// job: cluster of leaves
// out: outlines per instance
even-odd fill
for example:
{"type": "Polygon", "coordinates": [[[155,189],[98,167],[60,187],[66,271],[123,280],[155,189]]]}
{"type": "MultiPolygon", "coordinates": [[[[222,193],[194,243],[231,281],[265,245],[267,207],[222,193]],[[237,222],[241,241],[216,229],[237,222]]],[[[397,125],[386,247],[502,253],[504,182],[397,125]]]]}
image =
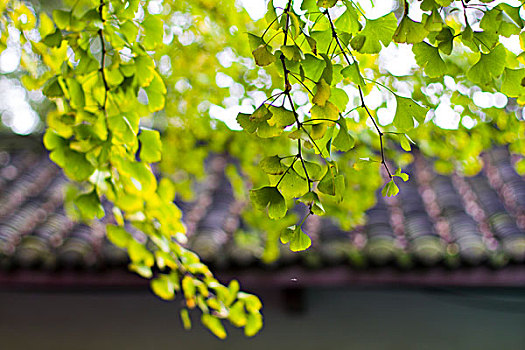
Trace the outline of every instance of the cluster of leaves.
{"type": "MultiPolygon", "coordinates": [[[[473,135],[478,142],[457,151],[436,140],[443,132],[427,119],[428,106],[437,107],[438,102],[432,102],[417,90],[451,76],[464,84],[492,92],[500,92],[521,102],[524,89],[522,59],[523,53],[516,57],[500,43],[500,36],[523,35],[524,21],[520,15],[520,8],[505,4],[490,6],[491,0],[482,2],[425,0],[416,2],[402,1],[396,18],[394,11],[375,19],[368,19],[355,1],[325,1],[303,0],[299,9],[293,1],[288,1],[284,8],[276,7],[270,0],[265,18],[267,26],[262,35],[248,34],[255,64],[277,72],[281,82],[280,92],[274,93],[251,114],[239,114],[237,120],[244,130],[261,138],[287,137],[297,142],[297,153],[289,155],[281,153],[261,159],[260,168],[268,174],[270,184],[251,191],[251,198],[256,208],[266,209],[271,219],[283,218],[296,201],[307,204],[308,212],[301,222],[282,231],[281,238],[282,243],[291,242],[290,248],[295,251],[308,248],[312,242],[300,228],[309,214],[324,215],[323,203],[332,199],[342,201],[348,174],[340,170],[340,164],[348,162],[347,152],[354,152],[354,146],[364,140],[358,133],[360,120],[356,112],[369,119],[378,135],[380,159],[375,162],[383,165],[388,181],[381,192],[385,196],[395,196],[399,190],[394,180],[395,176],[407,182],[408,176],[399,169],[392,174],[385,156],[385,136],[394,135],[403,150],[410,151],[413,138],[429,153],[447,159],[437,163],[438,169],[452,163],[453,153],[457,152],[457,158],[464,157],[460,166],[467,175],[473,175],[481,169],[479,153],[501,139],[493,123],[485,123],[474,130],[462,134],[473,135]],[[412,45],[415,59],[426,75],[408,81],[417,83],[411,96],[401,96],[393,87],[381,82],[388,79],[371,79],[371,74],[364,74],[361,68],[392,42],[412,45]],[[366,104],[363,95],[371,91],[375,84],[395,99],[396,105],[392,123],[382,130],[366,104]],[[292,86],[308,94],[310,103],[298,113],[299,104],[292,99],[292,86]],[[416,8],[422,15],[421,21],[415,21],[409,15],[411,8],[416,8]],[[357,88],[360,98],[349,92],[348,86],[357,88]],[[462,61],[460,55],[469,58],[462,61]],[[475,23],[469,23],[473,16],[475,23]]],[[[522,117],[499,110],[499,118],[517,128],[506,132],[507,141],[515,152],[524,154],[522,117]]],[[[454,101],[463,107],[464,114],[483,121],[484,116],[472,102],[471,91],[465,93],[457,92],[454,101]]],[[[360,167],[355,159],[354,169],[360,167]]]]}
{"type": "Polygon", "coordinates": [[[179,291],[183,296],[184,304],[181,315],[185,327],[191,327],[188,309],[198,308],[202,313],[202,323],[221,339],[227,336],[221,320],[228,320],[236,326],[243,327],[246,335],[254,335],[262,326],[261,303],[257,297],[240,291],[238,283],[234,280],[227,286],[221,285],[197,255],[182,246],[186,242],[185,227],[181,220],[181,211],[174,203],[175,191],[174,184],[168,179],[157,180],[150,164],[161,161],[162,145],[159,132],[139,125],[141,118],[164,108],[167,89],[152,57],[152,52],[162,45],[164,26],[162,20],[156,15],[149,13],[146,6],[138,0],[122,1],[75,0],[66,2],[66,10],[54,10],[51,18],[43,12],[37,20],[31,9],[21,2],[8,2],[5,9],[9,17],[6,22],[14,25],[22,34],[24,44],[29,44],[34,52],[40,56],[47,69],[23,77],[26,87],[41,88],[46,97],[54,101],[56,108],[47,115],[44,144],[50,151],[50,158],[61,167],[69,178],[82,183],[81,191],[73,201],[85,219],[112,217],[114,224],[107,224],[107,236],[116,245],[127,250],[131,261],[130,268],[142,276],[151,279],[151,288],[162,299],[173,300],[179,291]],[[102,197],[113,204],[111,214],[105,212],[102,197]],[[30,31],[37,31],[41,40],[31,40],[30,31]],[[140,93],[145,93],[147,104],[141,102],[140,93]],[[145,235],[131,235],[135,229],[145,235]]]}
{"type": "Polygon", "coordinates": [[[364,212],[374,204],[376,190],[382,186],[382,195],[395,196],[399,190],[395,181],[409,179],[400,169],[412,160],[410,152],[414,142],[424,153],[438,157],[436,169],[445,173],[459,167],[468,176],[481,170],[480,152],[496,143],[509,144],[514,153],[525,154],[525,128],[520,106],[525,102],[525,62],[523,53],[512,53],[500,42],[502,38],[519,38],[523,52],[525,39],[521,7],[486,1],[419,0],[398,2],[400,6],[379,18],[368,18],[356,0],[287,0],[282,8],[269,0],[265,20],[253,23],[235,7],[234,1],[185,0],[165,1],[158,12],[155,2],[136,0],[64,0],[64,6],[48,14],[23,1],[0,2],[0,51],[6,47],[10,32],[18,30],[23,51],[21,66],[28,73],[21,79],[28,89],[41,89],[56,107],[46,116],[47,129],[44,140],[54,162],[61,166],[70,178],[82,184],[74,202],[85,219],[108,217],[107,235],[112,242],[127,250],[132,262],[130,268],[151,280],[151,289],[162,299],[171,300],[179,293],[185,307],[181,314],[185,326],[190,326],[188,309],[200,308],[203,324],[219,337],[227,335],[220,320],[228,320],[252,336],[262,327],[261,303],[255,296],[240,292],[238,282],[221,285],[194,252],[185,249],[186,236],[179,209],[172,203],[175,195],[191,200],[193,184],[205,175],[204,161],[210,152],[228,154],[237,160],[225,168],[238,201],[248,202],[241,216],[247,225],[265,236],[264,262],[278,258],[280,240],[294,251],[306,250],[312,242],[302,226],[310,215],[334,216],[345,230],[363,222],[364,212]],[[395,77],[377,66],[383,47],[410,45],[419,67],[407,75],[395,77]],[[228,106],[240,104],[251,106],[251,112],[238,113],[237,121],[244,131],[234,131],[209,116],[210,105],[228,106]],[[450,99],[451,112],[475,125],[446,131],[433,120],[443,97],[450,99]],[[510,97],[506,108],[476,106],[473,95],[481,91],[510,97]],[[378,110],[391,110],[392,122],[380,123],[378,110]],[[151,163],[156,163],[167,176],[160,181],[153,173],[151,163]],[[385,97],[373,106],[367,96],[378,91],[385,97]],[[104,211],[102,197],[113,203],[111,212],[104,211]],[[219,88],[214,81],[227,77],[232,82],[219,88]],[[298,219],[297,202],[308,209],[298,219]]]}

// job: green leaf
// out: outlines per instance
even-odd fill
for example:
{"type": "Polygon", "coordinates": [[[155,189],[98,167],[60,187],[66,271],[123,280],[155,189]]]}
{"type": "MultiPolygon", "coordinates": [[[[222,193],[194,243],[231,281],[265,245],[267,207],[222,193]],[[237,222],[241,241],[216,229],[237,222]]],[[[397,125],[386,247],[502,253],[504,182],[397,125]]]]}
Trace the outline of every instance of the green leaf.
{"type": "Polygon", "coordinates": [[[287,208],[285,200],[283,196],[279,190],[275,187],[266,186],[258,189],[250,190],[250,198],[252,202],[257,209],[262,210],[268,208],[268,216],[273,219],[278,219],[286,216],[287,208]]]}
{"type": "Polygon", "coordinates": [[[453,49],[454,32],[453,31],[450,27],[444,27],[441,31],[436,37],[436,39],[439,43],[438,44],[438,49],[442,52],[447,55],[450,55],[453,49]]]}
{"type": "Polygon", "coordinates": [[[290,250],[295,251],[293,252],[303,251],[307,249],[311,246],[311,240],[309,236],[304,233],[299,225],[295,225],[285,229],[281,234],[280,239],[283,244],[290,242],[290,250]]]}
{"type": "Polygon", "coordinates": [[[60,10],[54,10],[52,14],[53,19],[55,24],[56,24],[59,29],[64,30],[69,27],[71,18],[71,12],[60,10]]]}
{"type": "Polygon", "coordinates": [[[303,53],[300,48],[296,45],[288,45],[286,46],[281,46],[281,48],[280,48],[286,59],[293,61],[302,61],[305,57],[303,53]]]}
{"type": "Polygon", "coordinates": [[[436,9],[432,10],[431,15],[423,14],[422,24],[424,22],[424,26],[427,31],[432,32],[437,32],[441,30],[443,26],[443,19],[439,13],[440,12],[436,9]]]}
{"type": "Polygon", "coordinates": [[[404,181],[408,181],[409,177],[409,175],[405,173],[402,172],[400,168],[399,167],[393,175],[394,176],[396,176],[400,178],[404,181]]]}
{"type": "Polygon", "coordinates": [[[165,95],[167,91],[166,87],[162,78],[158,72],[154,70],[153,78],[150,84],[145,88],[148,98],[148,108],[150,112],[154,112],[162,110],[164,106],[165,102],[165,95]]]}
{"type": "Polygon", "coordinates": [[[319,183],[317,188],[321,192],[333,196],[337,196],[335,195],[341,196],[344,189],[344,178],[342,174],[336,175],[334,167],[330,167],[326,173],[319,183]]]}
{"type": "Polygon", "coordinates": [[[343,77],[347,78],[352,82],[360,86],[365,86],[365,83],[361,74],[359,70],[359,67],[357,61],[341,70],[341,74],[344,76],[343,77]]]}
{"type": "Polygon", "coordinates": [[[120,30],[121,32],[129,43],[132,43],[136,41],[139,29],[137,25],[132,21],[124,21],[120,26],[120,30]]]}
{"type": "Polygon", "coordinates": [[[361,32],[352,39],[351,46],[356,50],[362,53],[373,54],[381,52],[381,42],[384,46],[388,46],[391,41],[397,26],[397,20],[393,12],[392,12],[387,15],[373,20],[367,20],[365,27],[361,32]]]}
{"type": "Polygon", "coordinates": [[[247,33],[249,45],[250,45],[250,50],[253,51],[262,45],[265,45],[265,43],[263,39],[261,37],[251,33],[247,33]]]}
{"type": "Polygon", "coordinates": [[[128,250],[129,256],[132,262],[136,264],[143,264],[149,267],[152,267],[155,261],[154,256],[145,246],[144,244],[132,239],[128,243],[128,250]]]}
{"type": "Polygon", "coordinates": [[[412,50],[414,53],[417,64],[425,69],[425,72],[429,77],[434,78],[442,76],[447,73],[447,66],[441,57],[438,48],[432,46],[424,42],[414,44],[412,50]]]}
{"type": "Polygon", "coordinates": [[[298,199],[297,201],[311,207],[311,210],[314,215],[318,215],[321,216],[325,214],[325,211],[317,193],[313,192],[308,192],[308,193],[298,199]]]}
{"type": "Polygon", "coordinates": [[[74,201],[75,206],[79,209],[83,217],[87,219],[94,219],[95,217],[99,219],[104,217],[105,213],[104,209],[100,201],[99,197],[95,191],[91,191],[91,192],[84,194],[78,196],[74,201]]]}
{"type": "Polygon", "coordinates": [[[521,159],[515,163],[515,166],[516,172],[522,176],[524,176],[525,174],[525,158],[523,158],[521,159]]]}
{"type": "Polygon", "coordinates": [[[303,0],[301,4],[301,10],[311,12],[318,11],[319,9],[317,5],[316,4],[316,0],[303,0]]]}
{"type": "Polygon", "coordinates": [[[136,72],[135,76],[137,79],[139,85],[143,87],[148,86],[155,77],[155,65],[153,60],[150,56],[142,55],[135,58],[135,62],[136,72]]]}
{"type": "Polygon", "coordinates": [[[106,227],[106,233],[108,238],[112,243],[121,248],[127,248],[129,244],[130,241],[133,240],[132,236],[122,227],[108,224],[106,227]]]}
{"type": "Polygon", "coordinates": [[[346,11],[341,14],[334,22],[335,27],[342,31],[347,33],[354,34],[360,31],[362,26],[359,21],[359,16],[357,11],[351,3],[345,2],[346,7],[346,11]]]}
{"type": "Polygon", "coordinates": [[[339,116],[339,111],[337,107],[332,103],[328,101],[326,102],[325,102],[324,106],[317,105],[317,104],[313,106],[310,110],[311,115],[313,120],[314,119],[326,119],[333,120],[334,122],[338,120],[339,116]]]}
{"type": "Polygon", "coordinates": [[[412,44],[421,42],[425,39],[429,32],[425,28],[425,27],[422,23],[416,22],[411,19],[407,16],[404,16],[399,24],[399,25],[393,36],[393,40],[399,43],[412,43],[412,44]]]}
{"type": "Polygon", "coordinates": [[[279,28],[277,17],[273,3],[273,0],[269,0],[266,13],[264,17],[266,21],[268,26],[275,30],[278,30],[279,28]]]}
{"type": "Polygon", "coordinates": [[[386,196],[391,197],[397,195],[399,191],[399,189],[395,183],[393,179],[387,183],[383,188],[381,193],[382,193],[383,196],[386,196]]]}
{"type": "Polygon", "coordinates": [[[259,165],[264,172],[268,174],[275,175],[280,175],[284,173],[286,169],[281,163],[281,158],[280,157],[276,155],[277,156],[272,156],[263,158],[259,164],[259,165]]]}
{"type": "Polygon", "coordinates": [[[66,175],[73,180],[78,181],[82,181],[88,179],[93,173],[95,169],[91,163],[87,161],[84,154],[79,152],[66,149],[60,149],[54,151],[50,154],[50,158],[56,163],[63,168],[66,175]]]}
{"type": "Polygon", "coordinates": [[[401,131],[406,131],[412,129],[414,126],[414,118],[421,124],[425,119],[426,114],[428,109],[421,106],[414,101],[410,98],[403,97],[395,95],[397,106],[395,115],[393,123],[396,128],[401,131]]]}
{"type": "Polygon", "coordinates": [[[233,325],[237,327],[242,327],[246,325],[247,321],[247,317],[244,306],[244,302],[240,300],[238,300],[230,307],[229,311],[228,318],[233,325]]]}
{"type": "Polygon", "coordinates": [[[326,65],[325,61],[318,58],[310,54],[305,54],[305,60],[301,61],[301,66],[303,69],[306,76],[314,81],[319,81],[326,65]]]}
{"type": "Polygon", "coordinates": [[[316,91],[314,96],[312,99],[312,103],[320,106],[323,107],[330,97],[331,93],[330,85],[328,85],[324,79],[321,79],[316,85],[316,91]]]}
{"type": "Polygon", "coordinates": [[[58,78],[55,76],[47,81],[44,85],[42,89],[43,94],[49,98],[57,97],[61,97],[64,96],[64,93],[61,86],[58,81],[58,78]]]}
{"type": "Polygon", "coordinates": [[[300,197],[301,196],[308,192],[308,184],[305,179],[304,179],[293,169],[289,169],[283,177],[278,187],[283,196],[288,199],[300,197]]]}
{"type": "Polygon", "coordinates": [[[335,105],[340,111],[345,111],[349,102],[349,98],[345,90],[338,88],[332,88],[331,91],[331,95],[329,99],[329,101],[335,105]]]}
{"type": "Polygon", "coordinates": [[[45,133],[43,139],[44,146],[49,150],[61,149],[62,148],[67,147],[67,143],[65,139],[59,136],[53,129],[49,128],[48,128],[45,133]]]}
{"type": "Polygon", "coordinates": [[[61,45],[63,37],[61,31],[62,30],[56,29],[53,33],[49,34],[42,39],[42,42],[46,45],[50,47],[58,47],[61,45]]]}
{"type": "Polygon", "coordinates": [[[318,7],[322,7],[326,9],[334,7],[338,0],[317,0],[317,5],[318,7]]]}
{"type": "Polygon", "coordinates": [[[80,18],[82,17],[89,11],[100,6],[100,3],[96,0],[77,0],[74,7],[73,8],[72,15],[76,17],[76,18],[80,18]]]}
{"type": "Polygon", "coordinates": [[[480,59],[467,71],[467,78],[471,80],[472,82],[484,85],[490,83],[495,78],[499,77],[504,71],[505,67],[506,51],[502,44],[495,47],[490,53],[486,54],[480,53],[480,59]]]}
{"type": "Polygon", "coordinates": [[[302,160],[297,160],[294,164],[294,169],[299,176],[306,180],[306,176],[304,168],[306,168],[307,173],[310,180],[319,180],[323,174],[322,173],[322,168],[319,164],[305,160],[301,161],[302,160]],[[304,162],[304,167],[303,165],[304,162]]]}
{"type": "Polygon", "coordinates": [[[355,144],[354,138],[349,134],[347,126],[345,119],[341,117],[337,122],[340,127],[339,131],[337,135],[333,140],[332,145],[336,148],[341,151],[346,152],[353,148],[355,144]]]}
{"type": "Polygon", "coordinates": [[[126,144],[133,145],[136,140],[136,132],[134,128],[129,119],[121,115],[115,115],[117,116],[107,117],[107,123],[108,127],[112,132],[113,137],[112,140],[115,143],[122,144],[126,144]]]}
{"type": "Polygon", "coordinates": [[[266,66],[271,64],[275,62],[276,61],[276,57],[272,54],[268,46],[269,45],[260,45],[259,47],[252,51],[255,61],[258,66],[266,66]]]}
{"type": "Polygon", "coordinates": [[[67,85],[70,97],[70,102],[72,107],[76,109],[80,109],[85,106],[85,99],[84,92],[81,85],[76,79],[69,78],[65,80],[67,85]]]}
{"type": "Polygon", "coordinates": [[[271,126],[285,127],[291,125],[296,122],[296,120],[293,112],[283,107],[278,107],[270,106],[268,109],[273,116],[268,120],[268,124],[271,126]]]}
{"type": "Polygon", "coordinates": [[[218,318],[209,314],[203,314],[201,318],[201,320],[202,324],[206,326],[214,335],[221,339],[225,339],[227,334],[222,323],[221,322],[218,318]]]}
{"type": "Polygon", "coordinates": [[[247,317],[246,326],[245,324],[244,332],[247,337],[251,337],[257,334],[262,327],[263,326],[262,315],[258,312],[253,312],[255,313],[250,313],[247,317]]]}
{"type": "Polygon", "coordinates": [[[304,35],[309,46],[314,54],[317,54],[317,43],[315,39],[305,34],[304,35]]]}
{"type": "Polygon", "coordinates": [[[242,128],[246,131],[250,133],[254,133],[258,128],[264,128],[270,125],[266,122],[273,116],[271,111],[266,107],[267,106],[263,104],[250,115],[242,113],[239,113],[236,120],[242,128]]]}
{"type": "Polygon", "coordinates": [[[53,22],[46,13],[41,13],[39,17],[39,32],[41,37],[44,38],[48,35],[53,33],[55,30],[55,26],[53,22]]]}
{"type": "Polygon", "coordinates": [[[174,287],[172,283],[166,275],[161,275],[156,278],[151,280],[150,285],[151,289],[156,295],[165,300],[171,300],[175,299],[174,287]]]}
{"type": "Polygon", "coordinates": [[[411,150],[410,140],[408,139],[406,134],[399,135],[399,137],[400,145],[404,151],[408,152],[412,151],[411,150]]]}
{"type": "Polygon", "coordinates": [[[130,270],[135,272],[141,276],[145,278],[151,278],[153,274],[151,268],[151,267],[141,263],[132,263],[127,266],[130,270]]]}
{"type": "Polygon", "coordinates": [[[140,159],[145,162],[150,163],[158,162],[161,160],[162,144],[160,139],[160,135],[158,131],[142,128],[139,136],[139,140],[141,145],[140,152],[140,159]]]}
{"type": "Polygon", "coordinates": [[[525,94],[525,89],[523,84],[525,77],[525,69],[521,68],[516,70],[508,68],[505,68],[503,76],[503,80],[502,85],[500,91],[504,94],[509,97],[519,97],[525,94]]]}
{"type": "Polygon", "coordinates": [[[162,20],[158,16],[154,15],[148,15],[142,23],[142,27],[144,30],[143,45],[147,50],[151,50],[155,49],[158,45],[162,44],[164,29],[162,20]]]}
{"type": "Polygon", "coordinates": [[[191,320],[189,316],[189,313],[187,309],[184,308],[180,310],[180,317],[183,324],[184,329],[187,330],[191,329],[192,323],[191,325],[191,320]]]}

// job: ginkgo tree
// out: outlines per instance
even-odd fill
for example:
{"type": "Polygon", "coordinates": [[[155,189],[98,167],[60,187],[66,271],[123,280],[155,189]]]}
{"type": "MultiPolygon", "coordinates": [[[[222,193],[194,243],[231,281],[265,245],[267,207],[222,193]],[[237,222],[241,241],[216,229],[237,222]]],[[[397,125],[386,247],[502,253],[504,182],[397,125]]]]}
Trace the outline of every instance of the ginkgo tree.
{"type": "MultiPolygon", "coordinates": [[[[131,269],[151,281],[151,289],[161,298],[172,301],[178,293],[186,302],[180,314],[185,327],[190,327],[189,310],[200,309],[202,323],[221,339],[227,335],[222,320],[227,320],[251,337],[262,327],[261,302],[256,296],[242,292],[235,280],[224,286],[196,254],[186,248],[186,230],[180,210],[174,203],[175,196],[191,201],[194,186],[205,174],[205,161],[211,153],[224,153],[236,160],[224,168],[237,199],[246,203],[241,214],[245,223],[260,232],[266,242],[262,260],[269,263],[277,258],[280,241],[294,251],[306,250],[312,243],[302,226],[310,215],[327,215],[347,230],[364,222],[364,212],[374,204],[377,188],[387,197],[398,194],[397,181],[410,181],[402,168],[412,161],[411,149],[416,145],[423,153],[436,158],[435,169],[445,173],[457,170],[468,176],[481,171],[480,152],[497,144],[508,144],[512,153],[525,155],[525,129],[521,106],[525,101],[525,42],[523,1],[395,0],[390,12],[371,18],[358,0],[299,0],[269,1],[264,19],[254,23],[234,1],[187,0],[66,0],[59,2],[5,0],[0,3],[0,50],[17,44],[22,54],[18,76],[28,90],[40,89],[52,105],[45,117],[44,143],[52,159],[70,179],[79,183],[73,201],[85,220],[108,216],[107,237],[116,245],[128,251],[131,269]],[[378,64],[379,57],[389,60],[384,48],[410,47],[417,64],[408,74],[395,76],[378,64]],[[242,106],[236,118],[240,130],[233,130],[209,113],[222,107],[242,106]],[[449,101],[448,115],[459,122],[452,130],[438,126],[436,109],[444,101],[449,101]],[[505,105],[482,107],[473,102],[479,92],[505,97],[505,105]],[[131,234],[130,227],[145,234],[146,242],[131,234]],[[112,212],[105,212],[101,200],[111,203],[112,212]],[[300,204],[306,211],[290,210],[300,204]]],[[[515,163],[518,172],[525,173],[524,160],[515,163]]]]}

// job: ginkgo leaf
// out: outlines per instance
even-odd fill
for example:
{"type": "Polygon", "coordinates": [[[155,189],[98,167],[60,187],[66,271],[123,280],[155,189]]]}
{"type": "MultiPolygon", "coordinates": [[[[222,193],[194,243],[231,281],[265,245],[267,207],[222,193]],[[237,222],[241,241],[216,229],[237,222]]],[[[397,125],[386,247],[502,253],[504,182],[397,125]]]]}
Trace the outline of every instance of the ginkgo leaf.
{"type": "Polygon", "coordinates": [[[305,179],[300,176],[294,169],[289,169],[283,177],[279,184],[278,188],[284,197],[288,199],[300,197],[309,191],[308,184],[305,179]]]}
{"type": "Polygon", "coordinates": [[[162,148],[162,144],[160,139],[160,135],[158,131],[144,128],[142,128],[139,136],[139,140],[141,145],[140,152],[140,159],[146,162],[151,163],[158,162],[161,160],[162,148]]]}
{"type": "Polygon", "coordinates": [[[522,68],[514,70],[514,69],[505,68],[503,75],[503,79],[501,88],[501,92],[505,94],[506,96],[511,97],[518,97],[525,94],[525,88],[523,84],[525,77],[525,69],[522,68]]]}
{"type": "Polygon", "coordinates": [[[401,134],[402,135],[399,135],[400,146],[401,146],[404,151],[409,152],[411,151],[411,145],[409,140],[406,135],[407,134],[401,134]]]}
{"type": "Polygon", "coordinates": [[[330,98],[331,92],[330,86],[328,85],[324,79],[321,79],[316,85],[316,91],[314,96],[312,99],[312,103],[313,103],[322,107],[324,107],[327,100],[330,98]]]}
{"type": "Polygon", "coordinates": [[[345,186],[344,179],[343,175],[334,173],[333,169],[329,169],[324,176],[318,184],[318,188],[320,192],[333,196],[341,196],[345,186]]]}
{"type": "Polygon", "coordinates": [[[330,8],[334,7],[338,0],[317,0],[317,6],[325,8],[330,8]]]}
{"type": "Polygon", "coordinates": [[[430,15],[424,14],[423,13],[422,23],[424,23],[424,26],[427,31],[432,32],[436,32],[441,30],[443,25],[443,19],[439,13],[438,9],[433,9],[430,15]]]}
{"type": "Polygon", "coordinates": [[[291,125],[296,122],[296,119],[293,112],[282,107],[277,107],[271,106],[267,109],[274,115],[268,120],[268,124],[272,126],[275,125],[279,127],[285,127],[291,125]]]}
{"type": "Polygon", "coordinates": [[[346,10],[335,20],[334,25],[339,29],[344,32],[351,33],[349,34],[354,34],[358,32],[362,29],[361,23],[359,21],[359,16],[357,10],[352,5],[345,2],[346,6],[346,10]]]}
{"type": "Polygon", "coordinates": [[[345,111],[349,102],[349,98],[348,95],[345,90],[338,88],[332,88],[331,90],[331,94],[329,100],[329,102],[333,103],[338,109],[340,111],[345,111]]]}
{"type": "Polygon", "coordinates": [[[351,46],[356,50],[362,53],[373,54],[381,52],[381,43],[386,46],[390,43],[397,27],[397,20],[393,12],[373,20],[367,20],[364,29],[352,39],[351,46]]]}
{"type": "Polygon", "coordinates": [[[258,189],[250,190],[250,198],[252,202],[257,209],[263,210],[268,208],[268,216],[273,219],[278,219],[286,216],[287,208],[285,200],[283,196],[276,187],[267,186],[258,189]]]}
{"type": "Polygon", "coordinates": [[[300,48],[296,45],[289,45],[285,46],[281,46],[281,50],[284,55],[288,60],[295,61],[300,61],[304,59],[305,57],[303,53],[300,48]]]}
{"type": "Polygon", "coordinates": [[[323,174],[322,173],[322,167],[318,164],[317,163],[304,160],[302,161],[299,160],[294,163],[294,169],[297,173],[300,176],[306,180],[306,176],[305,169],[306,167],[306,171],[308,174],[308,178],[311,180],[319,180],[323,174]]]}
{"type": "Polygon", "coordinates": [[[444,27],[436,37],[436,39],[439,43],[438,44],[438,49],[442,52],[447,55],[450,55],[453,49],[454,35],[452,28],[448,27],[444,27]]]}
{"type": "Polygon", "coordinates": [[[258,128],[262,128],[269,127],[269,124],[267,122],[272,116],[272,114],[264,104],[263,104],[251,114],[239,113],[236,119],[240,126],[246,131],[250,133],[254,133],[258,128]]]}
{"type": "Polygon", "coordinates": [[[401,43],[412,43],[412,44],[421,42],[425,39],[428,34],[428,31],[422,23],[414,21],[407,16],[404,16],[395,32],[393,36],[394,41],[401,43]]]}
{"type": "Polygon", "coordinates": [[[404,174],[400,168],[399,167],[393,175],[394,176],[401,178],[404,182],[408,181],[409,177],[409,175],[405,173],[404,174]]]}
{"type": "Polygon", "coordinates": [[[447,66],[441,57],[438,48],[424,42],[414,44],[412,50],[414,53],[417,64],[425,69],[425,73],[432,78],[443,76],[447,73],[447,66]]]}
{"type": "Polygon", "coordinates": [[[279,175],[283,174],[286,169],[281,163],[281,158],[278,156],[269,156],[271,157],[266,157],[262,159],[259,165],[264,172],[268,174],[275,175],[279,175]]]}
{"type": "Polygon", "coordinates": [[[257,66],[266,66],[271,64],[275,62],[276,61],[276,57],[272,54],[268,46],[269,45],[260,45],[259,47],[255,49],[252,53],[256,62],[257,66]]]}
{"type": "Polygon", "coordinates": [[[276,12],[273,3],[273,1],[269,1],[267,6],[267,10],[265,15],[264,17],[267,23],[272,29],[277,30],[279,27],[276,12]]]}
{"type": "Polygon", "coordinates": [[[88,219],[101,218],[105,215],[104,209],[96,192],[92,191],[86,194],[82,194],[75,199],[74,202],[75,206],[78,208],[82,215],[84,217],[88,219]]]}
{"type": "Polygon", "coordinates": [[[506,51],[502,44],[498,45],[488,54],[480,53],[480,59],[467,71],[467,78],[471,80],[472,82],[480,84],[486,84],[491,82],[495,78],[500,76],[504,71],[505,67],[506,51]]]}
{"type": "Polygon", "coordinates": [[[345,118],[340,118],[337,123],[338,123],[340,127],[339,131],[337,135],[333,140],[332,145],[336,148],[341,151],[346,152],[353,148],[355,144],[354,138],[349,134],[345,118]]]}
{"type": "Polygon", "coordinates": [[[297,199],[297,202],[302,203],[308,206],[311,206],[311,210],[314,215],[319,215],[321,216],[325,214],[325,210],[323,206],[317,193],[313,192],[308,192],[308,193],[301,197],[297,199]]]}
{"type": "Polygon", "coordinates": [[[341,72],[342,76],[346,78],[350,79],[350,81],[358,85],[362,86],[366,85],[361,74],[359,70],[359,67],[357,62],[355,62],[350,65],[344,68],[341,72]]]}
{"type": "Polygon", "coordinates": [[[314,105],[310,110],[311,115],[313,120],[314,119],[327,119],[335,121],[338,119],[339,115],[339,111],[337,107],[332,103],[328,101],[322,106],[318,105],[314,105]]]}
{"type": "Polygon", "coordinates": [[[297,225],[294,225],[287,228],[281,232],[280,239],[283,244],[290,243],[290,250],[295,252],[307,250],[311,245],[311,241],[310,237],[303,232],[301,226],[297,225]]]}
{"type": "Polygon", "coordinates": [[[395,95],[397,106],[395,114],[393,123],[396,128],[401,131],[405,131],[409,130],[414,127],[414,118],[421,124],[424,120],[428,109],[419,105],[414,101],[410,98],[403,97],[395,95]]]}
{"type": "Polygon", "coordinates": [[[387,196],[390,197],[395,196],[399,193],[399,189],[395,183],[393,179],[387,183],[383,188],[381,192],[383,196],[387,196]]]}

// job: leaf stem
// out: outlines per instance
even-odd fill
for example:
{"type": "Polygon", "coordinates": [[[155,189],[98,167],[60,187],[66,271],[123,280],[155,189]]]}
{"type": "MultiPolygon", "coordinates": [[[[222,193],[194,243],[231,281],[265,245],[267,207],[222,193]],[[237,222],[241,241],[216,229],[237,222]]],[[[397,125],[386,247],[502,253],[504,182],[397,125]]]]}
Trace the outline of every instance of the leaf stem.
{"type": "Polygon", "coordinates": [[[363,95],[360,85],[359,87],[358,85],[361,102],[361,107],[364,108],[369,117],[372,121],[378,133],[380,142],[381,163],[384,167],[390,179],[392,179],[392,175],[389,169],[385,160],[384,153],[383,137],[384,135],[382,131],[380,129],[377,123],[373,117],[365,104],[363,95]]]}

